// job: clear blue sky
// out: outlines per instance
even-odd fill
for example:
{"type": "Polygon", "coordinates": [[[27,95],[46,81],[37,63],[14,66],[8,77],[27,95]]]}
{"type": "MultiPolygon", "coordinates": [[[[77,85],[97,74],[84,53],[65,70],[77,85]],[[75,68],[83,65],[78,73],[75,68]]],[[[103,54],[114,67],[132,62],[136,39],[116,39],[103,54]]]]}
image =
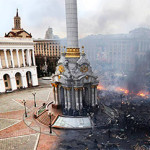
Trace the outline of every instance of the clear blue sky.
{"type": "MultiPolygon", "coordinates": [[[[108,34],[123,33],[127,33],[131,30],[138,27],[150,27],[150,0],[78,0],[78,7],[79,29],[79,37],[83,37],[90,34],[108,34]]],[[[27,31],[32,33],[33,37],[40,38],[44,37],[45,32],[48,27],[53,27],[54,33],[61,37],[66,37],[65,10],[65,0],[0,0],[0,21],[1,19],[0,28],[0,37],[4,36],[5,32],[9,32],[13,26],[13,17],[15,16],[17,7],[19,10],[19,14],[22,20],[22,27],[27,31]]]]}

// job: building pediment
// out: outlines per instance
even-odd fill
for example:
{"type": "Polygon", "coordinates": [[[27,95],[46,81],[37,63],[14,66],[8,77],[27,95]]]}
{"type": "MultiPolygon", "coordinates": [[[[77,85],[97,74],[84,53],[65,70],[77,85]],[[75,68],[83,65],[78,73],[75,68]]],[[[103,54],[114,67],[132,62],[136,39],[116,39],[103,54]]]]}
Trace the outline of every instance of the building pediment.
{"type": "Polygon", "coordinates": [[[13,30],[11,31],[7,34],[5,34],[5,37],[13,37],[26,38],[32,38],[32,35],[27,32],[24,30],[16,30],[18,31],[13,30]]]}

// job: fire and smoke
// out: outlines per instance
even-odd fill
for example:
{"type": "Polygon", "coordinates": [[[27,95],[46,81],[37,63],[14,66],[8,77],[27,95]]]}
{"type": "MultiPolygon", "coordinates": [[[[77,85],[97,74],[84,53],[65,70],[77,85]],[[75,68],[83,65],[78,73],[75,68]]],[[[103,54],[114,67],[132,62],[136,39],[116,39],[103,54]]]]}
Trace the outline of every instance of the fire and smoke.
{"type": "Polygon", "coordinates": [[[147,98],[149,94],[150,96],[149,88],[150,86],[148,85],[149,81],[150,69],[150,53],[147,53],[147,57],[146,55],[145,59],[138,59],[138,56],[135,60],[135,66],[134,71],[133,71],[129,74],[127,76],[125,80],[121,81],[121,85],[115,83],[117,83],[114,79],[113,82],[113,86],[105,86],[105,87],[101,84],[99,84],[98,89],[101,90],[110,90],[122,93],[126,95],[133,95],[147,98]]]}
{"type": "Polygon", "coordinates": [[[147,91],[148,89],[147,84],[148,80],[147,73],[149,72],[150,62],[150,53],[147,53],[147,58],[146,56],[144,60],[137,59],[139,58],[135,59],[135,67],[133,72],[128,75],[127,82],[127,89],[132,93],[140,93],[142,91],[147,91]]]}

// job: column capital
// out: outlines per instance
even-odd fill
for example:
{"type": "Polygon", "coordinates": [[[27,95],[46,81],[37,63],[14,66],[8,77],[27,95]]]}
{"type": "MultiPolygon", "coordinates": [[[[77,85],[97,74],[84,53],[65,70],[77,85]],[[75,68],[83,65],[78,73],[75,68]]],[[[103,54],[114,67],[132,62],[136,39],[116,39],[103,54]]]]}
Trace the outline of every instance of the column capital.
{"type": "Polygon", "coordinates": [[[78,91],[80,89],[78,88],[74,88],[75,91],[78,91]]]}
{"type": "Polygon", "coordinates": [[[74,87],[75,92],[76,91],[81,90],[83,90],[83,87],[74,87]]]}
{"type": "Polygon", "coordinates": [[[54,87],[58,87],[59,84],[57,83],[52,83],[50,84],[54,87]]]}
{"type": "Polygon", "coordinates": [[[71,87],[64,87],[64,89],[66,89],[68,91],[72,90],[71,89],[71,87]]]}
{"type": "Polygon", "coordinates": [[[91,88],[96,88],[98,86],[96,85],[92,85],[91,88]]]}

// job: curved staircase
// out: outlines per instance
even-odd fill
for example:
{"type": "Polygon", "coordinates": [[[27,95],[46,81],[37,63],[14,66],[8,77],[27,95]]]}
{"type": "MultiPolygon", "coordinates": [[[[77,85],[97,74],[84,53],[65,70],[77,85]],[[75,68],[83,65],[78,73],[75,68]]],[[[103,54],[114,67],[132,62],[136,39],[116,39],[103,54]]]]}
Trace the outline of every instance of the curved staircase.
{"type": "MultiPolygon", "coordinates": [[[[41,123],[47,126],[49,126],[50,122],[50,117],[48,116],[48,112],[46,111],[35,120],[37,120],[41,123]]],[[[51,122],[53,122],[53,120],[54,120],[56,116],[52,115],[51,118],[51,122]]]]}

